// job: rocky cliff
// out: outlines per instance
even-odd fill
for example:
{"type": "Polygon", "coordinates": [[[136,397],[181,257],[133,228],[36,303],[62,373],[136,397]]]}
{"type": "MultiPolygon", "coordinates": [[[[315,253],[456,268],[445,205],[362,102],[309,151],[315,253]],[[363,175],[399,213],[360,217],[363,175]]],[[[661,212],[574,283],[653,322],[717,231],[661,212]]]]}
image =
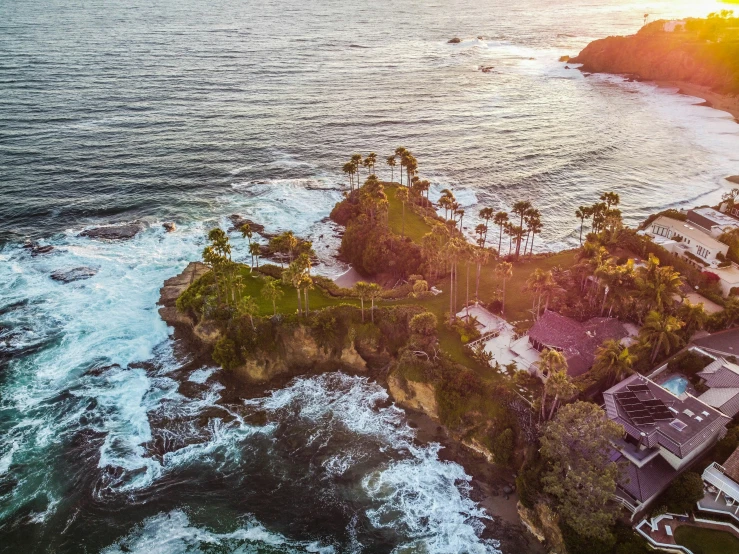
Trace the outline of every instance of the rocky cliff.
{"type": "Polygon", "coordinates": [[[687,32],[667,32],[655,31],[658,27],[648,27],[636,34],[629,36],[613,36],[591,42],[577,57],[569,59],[569,63],[582,63],[581,71],[632,75],[645,80],[664,81],[679,81],[709,88],[715,92],[734,95],[739,94],[739,41],[713,41],[701,39],[696,34],[687,32]]]}
{"type": "MultiPolygon", "coordinates": [[[[372,341],[364,341],[354,338],[337,351],[321,347],[305,324],[278,326],[274,347],[268,350],[259,350],[250,355],[243,364],[232,371],[249,383],[265,383],[279,376],[289,376],[316,370],[332,370],[339,369],[361,373],[368,372],[368,365],[360,351],[375,360],[383,358],[383,354],[373,347],[372,341]]],[[[174,328],[178,337],[186,342],[189,350],[196,353],[209,354],[222,335],[222,330],[217,322],[206,320],[199,321],[190,314],[179,311],[176,306],[177,298],[196,280],[208,272],[209,268],[202,263],[194,262],[186,266],[182,273],[165,281],[164,286],[160,289],[159,312],[163,320],[174,328]]]]}

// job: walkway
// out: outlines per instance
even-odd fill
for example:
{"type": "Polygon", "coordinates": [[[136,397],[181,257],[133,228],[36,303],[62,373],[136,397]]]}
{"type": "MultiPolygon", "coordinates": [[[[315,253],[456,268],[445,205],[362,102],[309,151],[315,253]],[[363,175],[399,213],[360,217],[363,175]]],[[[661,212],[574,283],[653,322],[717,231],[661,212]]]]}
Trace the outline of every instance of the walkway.
{"type": "Polygon", "coordinates": [[[677,544],[674,537],[675,530],[681,526],[686,526],[704,528],[719,531],[727,532],[739,538],[739,529],[728,523],[715,522],[695,517],[694,515],[686,516],[671,514],[665,514],[649,520],[644,519],[634,528],[642,535],[653,545],[659,547],[673,548],[687,553],[692,554],[690,550],[683,546],[677,544]]]}

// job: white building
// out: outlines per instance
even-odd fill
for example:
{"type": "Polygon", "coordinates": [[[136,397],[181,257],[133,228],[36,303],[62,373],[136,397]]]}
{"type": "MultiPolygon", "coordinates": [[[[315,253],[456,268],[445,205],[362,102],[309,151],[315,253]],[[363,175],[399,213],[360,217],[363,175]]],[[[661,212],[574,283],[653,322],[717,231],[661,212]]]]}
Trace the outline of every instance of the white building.
{"type": "Polygon", "coordinates": [[[645,233],[654,239],[659,244],[669,251],[701,269],[708,267],[716,268],[720,260],[716,258],[719,253],[724,257],[728,251],[728,245],[721,242],[714,236],[703,228],[689,221],[682,221],[665,216],[660,216],[650,224],[645,233]]]}

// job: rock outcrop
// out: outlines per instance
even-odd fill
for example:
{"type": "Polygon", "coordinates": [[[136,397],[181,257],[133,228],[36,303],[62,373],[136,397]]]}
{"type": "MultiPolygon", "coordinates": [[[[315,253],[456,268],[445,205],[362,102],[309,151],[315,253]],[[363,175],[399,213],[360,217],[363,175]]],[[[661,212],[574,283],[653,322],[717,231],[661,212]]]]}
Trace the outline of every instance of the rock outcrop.
{"type": "Polygon", "coordinates": [[[126,225],[110,226],[88,229],[80,233],[78,236],[106,240],[127,240],[134,237],[143,229],[141,225],[137,224],[128,224],[126,225]]]}
{"type": "Polygon", "coordinates": [[[448,41],[448,44],[458,44],[462,42],[460,38],[458,37],[454,37],[448,41]]]}
{"type": "Polygon", "coordinates": [[[423,412],[434,420],[439,421],[438,410],[438,405],[436,399],[436,390],[432,384],[412,381],[406,379],[396,373],[392,373],[387,380],[388,389],[392,397],[397,404],[403,407],[423,412]]]}
{"type": "Polygon", "coordinates": [[[195,323],[189,316],[178,311],[176,307],[176,301],[179,296],[194,281],[209,271],[209,268],[202,263],[198,262],[191,262],[180,274],[165,281],[164,286],[160,289],[159,312],[163,320],[170,326],[184,326],[190,329],[194,329],[195,323]]]}
{"type": "Polygon", "coordinates": [[[78,267],[67,270],[59,270],[55,271],[51,274],[51,278],[54,280],[66,283],[81,280],[88,279],[94,276],[99,271],[95,268],[87,267],[78,267]]]}
{"type": "Polygon", "coordinates": [[[703,41],[693,40],[690,35],[683,36],[675,33],[642,31],[632,36],[613,36],[593,41],[575,57],[568,59],[569,63],[580,63],[582,72],[597,73],[626,74],[653,81],[679,81],[709,88],[716,92],[724,94],[739,94],[739,76],[731,62],[732,47],[739,56],[739,48],[703,41]]]}

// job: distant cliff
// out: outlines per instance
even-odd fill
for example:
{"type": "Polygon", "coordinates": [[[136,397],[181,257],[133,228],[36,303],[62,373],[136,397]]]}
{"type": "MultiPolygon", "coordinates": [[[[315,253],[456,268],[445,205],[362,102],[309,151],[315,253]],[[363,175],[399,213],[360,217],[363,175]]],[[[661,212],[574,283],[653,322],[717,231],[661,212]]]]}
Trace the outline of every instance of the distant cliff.
{"type": "Polygon", "coordinates": [[[709,88],[719,94],[739,95],[739,19],[725,15],[704,19],[689,19],[685,21],[666,25],[666,21],[656,21],[642,28],[637,34],[629,36],[614,36],[593,41],[577,57],[569,59],[570,63],[581,63],[583,71],[633,75],[646,80],[663,81],[680,81],[709,88]]]}

